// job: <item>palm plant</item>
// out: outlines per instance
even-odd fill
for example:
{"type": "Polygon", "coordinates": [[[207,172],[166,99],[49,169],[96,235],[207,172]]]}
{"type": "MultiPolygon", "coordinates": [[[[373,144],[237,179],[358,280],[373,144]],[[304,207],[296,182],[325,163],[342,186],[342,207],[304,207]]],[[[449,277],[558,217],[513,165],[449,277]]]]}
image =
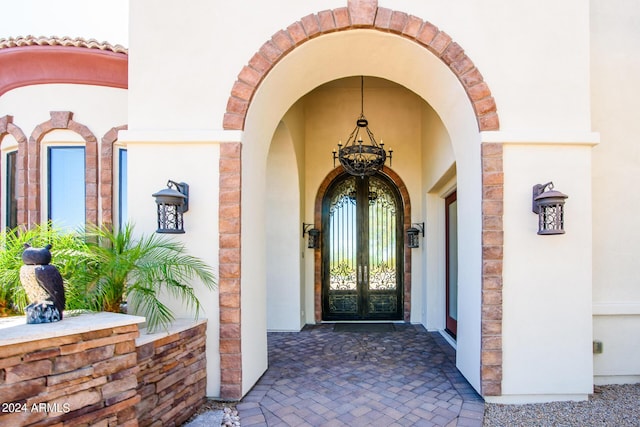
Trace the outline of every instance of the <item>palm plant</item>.
{"type": "Polygon", "coordinates": [[[122,303],[126,300],[133,312],[140,313],[146,317],[148,330],[152,332],[161,327],[166,328],[174,318],[172,311],[160,300],[159,295],[163,291],[180,300],[193,310],[196,318],[202,309],[190,283],[194,279],[198,279],[209,289],[215,289],[216,280],[212,270],[205,262],[198,258],[187,254],[184,245],[161,235],[140,236],[136,241],[133,235],[133,226],[127,224],[119,232],[106,226],[90,227],[87,231],[87,252],[93,264],[92,268],[87,269],[88,290],[94,301],[93,309],[115,312],[120,312],[122,303]]]}

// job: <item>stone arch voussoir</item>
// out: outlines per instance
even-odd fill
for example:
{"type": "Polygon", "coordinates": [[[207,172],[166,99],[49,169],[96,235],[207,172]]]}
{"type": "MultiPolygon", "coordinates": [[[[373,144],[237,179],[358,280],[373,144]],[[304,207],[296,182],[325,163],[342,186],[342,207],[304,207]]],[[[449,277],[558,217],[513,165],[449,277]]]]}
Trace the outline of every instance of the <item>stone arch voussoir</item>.
{"type": "Polygon", "coordinates": [[[16,164],[16,173],[19,184],[16,192],[17,204],[17,220],[18,224],[24,224],[26,221],[26,202],[25,198],[27,193],[27,186],[26,188],[27,177],[26,156],[27,138],[23,131],[13,123],[13,116],[7,115],[0,118],[0,148],[5,134],[10,134],[17,142],[18,146],[16,164]]]}
{"type": "Polygon", "coordinates": [[[495,100],[481,73],[459,44],[452,40],[450,36],[431,23],[406,13],[378,7],[376,1],[354,1],[349,3],[349,7],[323,11],[316,14],[308,15],[273,35],[271,39],[264,43],[240,72],[231,91],[223,121],[223,128],[229,130],[243,130],[248,109],[257,88],[272,68],[292,50],[305,42],[324,34],[355,29],[370,29],[397,34],[422,46],[443,61],[460,81],[474,109],[479,131],[499,130],[499,122],[495,100]]]}
{"type": "Polygon", "coordinates": [[[68,111],[51,111],[49,120],[38,125],[34,129],[29,139],[27,153],[27,200],[26,225],[31,226],[41,221],[40,199],[41,197],[40,170],[41,142],[45,135],[51,131],[59,129],[64,129],[72,131],[80,135],[85,140],[85,198],[86,220],[87,224],[98,224],[98,154],[97,139],[88,127],[73,120],[73,113],[68,111]]]}
{"type": "Polygon", "coordinates": [[[128,129],[127,125],[120,126],[111,128],[103,137],[101,143],[101,152],[100,156],[101,160],[100,181],[99,180],[102,218],[102,224],[109,226],[113,224],[113,195],[114,191],[113,158],[113,148],[118,139],[118,135],[119,131],[128,129]]]}

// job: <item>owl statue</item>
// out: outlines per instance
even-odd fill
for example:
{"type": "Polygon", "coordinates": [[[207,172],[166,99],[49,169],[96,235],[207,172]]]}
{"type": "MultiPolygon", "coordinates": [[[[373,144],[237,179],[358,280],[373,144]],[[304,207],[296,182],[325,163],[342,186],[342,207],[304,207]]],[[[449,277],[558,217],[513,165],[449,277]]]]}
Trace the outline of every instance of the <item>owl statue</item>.
{"type": "Polygon", "coordinates": [[[23,265],[20,270],[20,277],[21,283],[27,295],[30,304],[25,309],[28,324],[50,323],[62,320],[65,303],[65,295],[62,277],[56,267],[49,264],[51,260],[50,244],[42,248],[32,248],[29,244],[25,244],[25,249],[22,255],[23,265]]]}

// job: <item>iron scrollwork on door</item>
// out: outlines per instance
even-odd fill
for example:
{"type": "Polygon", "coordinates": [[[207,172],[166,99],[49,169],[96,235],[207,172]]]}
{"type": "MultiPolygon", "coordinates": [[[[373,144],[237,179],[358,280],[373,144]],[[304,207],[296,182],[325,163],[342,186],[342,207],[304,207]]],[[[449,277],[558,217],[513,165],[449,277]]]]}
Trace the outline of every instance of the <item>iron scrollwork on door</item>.
{"type": "Polygon", "coordinates": [[[324,320],[373,319],[400,319],[402,310],[402,271],[398,264],[402,258],[403,249],[401,215],[403,210],[398,192],[391,182],[381,176],[359,177],[348,176],[340,178],[329,188],[323,203],[323,229],[328,231],[324,233],[323,254],[324,273],[323,296],[323,316],[324,320]]]}

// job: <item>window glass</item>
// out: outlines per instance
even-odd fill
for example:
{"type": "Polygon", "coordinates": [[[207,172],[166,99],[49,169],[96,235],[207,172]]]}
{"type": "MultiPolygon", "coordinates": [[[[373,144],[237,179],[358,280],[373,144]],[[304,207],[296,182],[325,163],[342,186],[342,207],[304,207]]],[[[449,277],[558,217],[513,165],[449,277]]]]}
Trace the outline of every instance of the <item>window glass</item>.
{"type": "Polygon", "coordinates": [[[126,222],[128,217],[127,190],[128,186],[127,165],[127,149],[119,149],[119,181],[118,195],[119,208],[118,212],[119,214],[118,218],[120,227],[121,229],[126,222]]]}
{"type": "Polygon", "coordinates": [[[85,147],[49,147],[49,186],[48,190],[49,200],[48,219],[52,221],[56,226],[67,229],[73,229],[85,225],[85,147]]]}
{"type": "Polygon", "coordinates": [[[7,186],[6,195],[6,206],[7,210],[6,215],[6,224],[7,228],[15,228],[17,225],[17,195],[16,172],[17,151],[13,151],[8,153],[7,152],[6,162],[7,172],[6,179],[7,186]]]}

